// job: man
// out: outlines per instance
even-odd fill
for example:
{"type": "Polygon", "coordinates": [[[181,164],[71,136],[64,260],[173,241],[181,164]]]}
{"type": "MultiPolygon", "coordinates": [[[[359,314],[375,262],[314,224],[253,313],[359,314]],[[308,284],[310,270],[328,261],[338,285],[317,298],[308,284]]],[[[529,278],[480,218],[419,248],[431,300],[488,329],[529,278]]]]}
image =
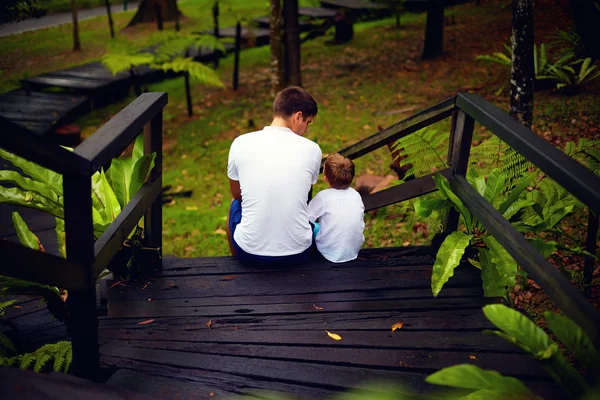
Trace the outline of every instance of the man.
{"type": "Polygon", "coordinates": [[[313,239],[313,231],[309,222],[307,200],[311,187],[318,179],[322,154],[318,145],[310,140],[302,137],[318,112],[317,104],[308,92],[299,87],[288,87],[280,92],[273,102],[273,122],[262,130],[241,135],[231,145],[228,163],[228,173],[232,198],[227,226],[229,243],[232,254],[240,261],[252,263],[295,263],[305,261],[308,257],[313,239]]]}

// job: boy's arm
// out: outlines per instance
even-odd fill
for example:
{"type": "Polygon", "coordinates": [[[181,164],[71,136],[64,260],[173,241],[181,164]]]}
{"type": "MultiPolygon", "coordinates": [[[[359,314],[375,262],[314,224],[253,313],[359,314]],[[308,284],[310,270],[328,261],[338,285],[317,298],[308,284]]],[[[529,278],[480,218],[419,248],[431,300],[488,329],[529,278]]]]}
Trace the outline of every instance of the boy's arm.
{"type": "Polygon", "coordinates": [[[239,181],[235,180],[234,180],[230,178],[229,180],[231,193],[234,200],[242,201],[241,189],[239,181]]]}
{"type": "Polygon", "coordinates": [[[308,214],[310,222],[314,222],[323,215],[324,211],[324,205],[322,200],[322,196],[318,193],[310,202],[308,205],[308,214]]]}

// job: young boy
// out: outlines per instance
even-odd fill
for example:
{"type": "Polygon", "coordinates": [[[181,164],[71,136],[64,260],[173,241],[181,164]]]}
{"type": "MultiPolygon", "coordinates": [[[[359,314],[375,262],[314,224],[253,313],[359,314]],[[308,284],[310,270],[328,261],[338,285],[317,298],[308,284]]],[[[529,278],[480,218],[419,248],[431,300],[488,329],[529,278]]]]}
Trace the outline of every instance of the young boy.
{"type": "Polygon", "coordinates": [[[318,218],[320,227],[316,234],[316,246],[323,257],[332,262],[338,263],[350,261],[356,259],[364,240],[363,232],[364,228],[364,206],[360,194],[350,187],[355,173],[355,167],[351,160],[335,152],[327,157],[324,164],[324,181],[328,183],[331,188],[318,193],[309,203],[309,220],[314,223],[318,218]]]}

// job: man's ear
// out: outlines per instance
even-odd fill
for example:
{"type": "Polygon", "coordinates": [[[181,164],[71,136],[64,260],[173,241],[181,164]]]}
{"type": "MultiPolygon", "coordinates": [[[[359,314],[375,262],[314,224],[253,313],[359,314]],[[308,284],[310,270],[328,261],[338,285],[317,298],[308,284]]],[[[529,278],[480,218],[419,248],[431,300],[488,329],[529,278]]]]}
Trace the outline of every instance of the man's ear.
{"type": "Polygon", "coordinates": [[[294,118],[297,123],[303,121],[303,113],[300,111],[299,111],[294,114],[294,118]]]}

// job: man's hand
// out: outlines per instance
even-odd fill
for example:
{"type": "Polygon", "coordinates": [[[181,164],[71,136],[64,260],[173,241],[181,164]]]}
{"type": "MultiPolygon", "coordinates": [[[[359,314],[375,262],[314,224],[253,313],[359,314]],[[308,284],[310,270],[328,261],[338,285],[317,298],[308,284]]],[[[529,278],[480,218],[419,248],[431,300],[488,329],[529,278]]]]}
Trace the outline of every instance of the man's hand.
{"type": "Polygon", "coordinates": [[[229,179],[230,184],[230,188],[231,194],[234,200],[242,201],[241,189],[239,181],[229,179]]]}

